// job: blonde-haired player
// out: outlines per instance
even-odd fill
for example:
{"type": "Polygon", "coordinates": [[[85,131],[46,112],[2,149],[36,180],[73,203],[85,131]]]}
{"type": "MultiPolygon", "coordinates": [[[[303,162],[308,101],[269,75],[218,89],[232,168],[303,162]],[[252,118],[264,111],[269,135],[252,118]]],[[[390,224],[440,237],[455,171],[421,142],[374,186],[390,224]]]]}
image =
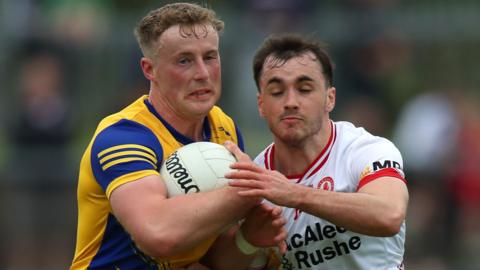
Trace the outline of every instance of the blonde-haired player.
{"type": "Polygon", "coordinates": [[[207,192],[167,198],[167,190],[158,172],[163,160],[179,147],[197,141],[209,141],[217,143],[231,141],[243,147],[241,136],[233,120],[215,105],[220,96],[221,76],[220,72],[219,35],[223,25],[212,10],[194,4],[176,3],[167,5],[152,11],[143,18],[136,29],[136,35],[144,56],[140,61],[143,73],[150,82],[149,94],[141,97],[118,113],[108,116],[101,121],[82,158],[78,186],[78,225],[76,249],[71,269],[206,269],[202,264],[215,269],[244,269],[252,258],[252,244],[259,246],[281,245],[284,238],[283,223],[279,209],[258,204],[258,199],[245,198],[237,195],[236,189],[229,187],[207,192]],[[240,229],[236,226],[224,234],[220,234],[229,226],[242,218],[246,218],[240,229]]]}

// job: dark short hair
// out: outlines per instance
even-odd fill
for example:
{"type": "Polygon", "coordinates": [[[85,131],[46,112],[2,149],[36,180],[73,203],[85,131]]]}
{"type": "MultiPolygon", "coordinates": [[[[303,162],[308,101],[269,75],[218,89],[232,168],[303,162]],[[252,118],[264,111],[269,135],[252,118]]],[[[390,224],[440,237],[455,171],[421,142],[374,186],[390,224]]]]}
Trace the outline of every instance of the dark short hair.
{"type": "MultiPolygon", "coordinates": [[[[172,26],[177,25],[190,27],[197,24],[210,25],[218,32],[223,31],[224,23],[216,15],[213,10],[193,3],[172,3],[151,11],[139,22],[134,31],[135,36],[144,55],[146,55],[152,50],[154,45],[163,32],[172,26]]],[[[193,34],[196,34],[192,27],[193,34]]]]}
{"type": "Polygon", "coordinates": [[[260,76],[267,57],[271,56],[278,60],[278,65],[282,65],[290,59],[304,54],[310,52],[314,54],[322,67],[322,72],[325,77],[328,86],[333,86],[333,65],[329,55],[328,54],[321,43],[305,38],[295,34],[281,34],[279,35],[272,35],[267,38],[259,48],[255,54],[253,61],[253,69],[254,77],[258,91],[260,91],[260,76]]]}

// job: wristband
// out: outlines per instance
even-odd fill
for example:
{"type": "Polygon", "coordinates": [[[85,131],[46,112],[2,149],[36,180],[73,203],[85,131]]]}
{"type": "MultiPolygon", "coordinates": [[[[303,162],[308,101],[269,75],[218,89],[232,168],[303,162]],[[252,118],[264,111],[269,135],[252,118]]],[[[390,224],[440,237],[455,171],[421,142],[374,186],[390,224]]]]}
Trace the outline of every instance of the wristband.
{"type": "Polygon", "coordinates": [[[247,241],[244,237],[242,231],[241,233],[241,229],[239,228],[236,233],[235,236],[235,241],[236,245],[241,252],[246,255],[250,255],[256,252],[259,248],[254,246],[247,241]]]}

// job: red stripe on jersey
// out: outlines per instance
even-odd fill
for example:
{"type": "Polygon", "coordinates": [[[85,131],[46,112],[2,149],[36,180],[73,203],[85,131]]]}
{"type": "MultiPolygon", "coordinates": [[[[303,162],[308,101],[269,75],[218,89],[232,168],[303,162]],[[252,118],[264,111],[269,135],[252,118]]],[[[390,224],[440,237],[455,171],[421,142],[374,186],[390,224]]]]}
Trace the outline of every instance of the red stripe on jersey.
{"type": "MultiPolygon", "coordinates": [[[[332,126],[332,132],[328,142],[327,146],[332,145],[329,150],[327,154],[323,160],[321,162],[306,178],[308,178],[310,177],[321,169],[328,159],[334,144],[336,140],[336,130],[335,126],[332,126]]],[[[326,148],[323,149],[326,150],[326,148]]],[[[314,164],[313,162],[312,164],[314,164]]]]}
{"type": "Polygon", "coordinates": [[[273,155],[271,153],[273,150],[274,146],[272,143],[266,150],[264,154],[264,164],[266,169],[270,170],[274,170],[273,166],[273,162],[272,161],[273,155]]]}
{"type": "Polygon", "coordinates": [[[270,169],[273,170],[275,170],[275,166],[273,156],[274,158],[275,147],[274,143],[271,147],[268,156],[269,154],[269,158],[268,160],[270,169]]]}
{"type": "Polygon", "coordinates": [[[383,177],[387,176],[397,178],[404,182],[406,184],[407,182],[401,174],[396,170],[392,168],[385,168],[387,169],[382,169],[372,174],[370,174],[366,176],[360,180],[357,189],[357,191],[365,185],[381,177],[383,177]]]}
{"type": "MultiPolygon", "coordinates": [[[[304,176],[318,161],[325,153],[328,149],[332,150],[331,149],[330,147],[332,143],[335,136],[333,135],[335,134],[333,122],[331,121],[330,120],[331,130],[331,131],[329,139],[327,143],[320,153],[315,159],[309,166],[302,174],[302,176],[304,176]]],[[[323,164],[314,169],[316,170],[314,171],[318,171],[323,164]]],[[[304,178],[305,177],[301,177],[301,179],[300,180],[304,178]]],[[[325,159],[323,160],[325,161],[327,160],[325,159]]],[[[328,154],[327,157],[328,159],[328,154]]],[[[324,163],[323,161],[321,162],[324,163]]]]}
{"type": "Polygon", "coordinates": [[[295,183],[299,183],[302,178],[303,175],[302,174],[299,174],[295,175],[291,175],[287,176],[288,179],[297,182],[295,183]]]}

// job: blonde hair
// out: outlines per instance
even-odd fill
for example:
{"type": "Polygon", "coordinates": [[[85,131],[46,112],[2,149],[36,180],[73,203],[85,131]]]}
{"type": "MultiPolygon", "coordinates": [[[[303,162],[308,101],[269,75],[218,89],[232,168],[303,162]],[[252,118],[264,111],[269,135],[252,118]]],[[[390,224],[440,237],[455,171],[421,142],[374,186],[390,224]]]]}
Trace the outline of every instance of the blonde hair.
{"type": "Polygon", "coordinates": [[[195,30],[195,25],[202,25],[204,30],[201,32],[206,35],[208,32],[207,26],[211,26],[219,33],[224,27],[224,22],[217,17],[214,11],[208,8],[202,7],[196,4],[188,3],[172,3],[151,11],[139,22],[134,31],[135,36],[142,51],[145,56],[150,56],[156,42],[163,32],[172,26],[177,25],[181,27],[181,34],[187,36],[194,35],[198,38],[198,34],[195,30]]]}

